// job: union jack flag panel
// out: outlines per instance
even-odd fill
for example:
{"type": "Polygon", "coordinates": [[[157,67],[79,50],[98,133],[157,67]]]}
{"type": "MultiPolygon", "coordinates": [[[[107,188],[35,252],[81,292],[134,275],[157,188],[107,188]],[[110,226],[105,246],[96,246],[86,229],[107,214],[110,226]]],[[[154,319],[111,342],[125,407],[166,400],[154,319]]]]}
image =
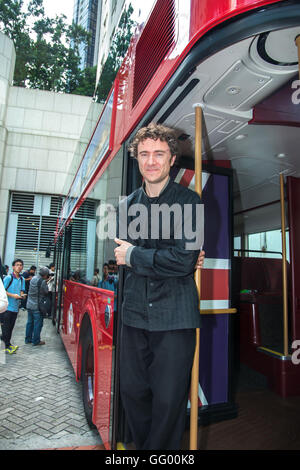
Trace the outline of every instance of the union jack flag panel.
{"type": "MultiPolygon", "coordinates": [[[[201,277],[201,294],[200,311],[215,309],[221,310],[230,308],[230,275],[231,261],[230,194],[229,188],[230,180],[228,174],[210,173],[203,170],[202,177],[202,201],[204,205],[204,241],[205,259],[201,277]]],[[[229,330],[230,314],[226,313],[208,314],[202,314],[203,325],[200,332],[199,406],[228,402],[229,368],[229,330]]],[[[195,180],[194,171],[189,169],[178,169],[172,176],[176,182],[195,190],[195,180]]]]}

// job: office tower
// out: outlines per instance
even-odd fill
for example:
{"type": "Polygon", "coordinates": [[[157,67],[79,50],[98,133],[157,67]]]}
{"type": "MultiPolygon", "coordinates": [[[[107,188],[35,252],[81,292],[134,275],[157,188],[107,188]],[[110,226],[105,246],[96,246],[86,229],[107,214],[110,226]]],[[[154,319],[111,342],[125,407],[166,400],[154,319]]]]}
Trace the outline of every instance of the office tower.
{"type": "Polygon", "coordinates": [[[87,67],[91,67],[97,64],[98,57],[99,39],[100,26],[101,12],[102,0],[74,0],[73,20],[75,24],[82,26],[86,30],[91,33],[91,40],[89,45],[81,44],[79,48],[79,51],[81,59],[80,68],[83,69],[87,67]]]}

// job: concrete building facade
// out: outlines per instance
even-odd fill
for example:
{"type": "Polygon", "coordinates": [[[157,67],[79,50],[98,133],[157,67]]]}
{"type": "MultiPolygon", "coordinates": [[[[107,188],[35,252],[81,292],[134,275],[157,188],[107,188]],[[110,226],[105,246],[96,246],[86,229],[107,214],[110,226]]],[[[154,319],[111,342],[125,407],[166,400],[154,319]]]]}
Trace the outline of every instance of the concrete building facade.
{"type": "MultiPolygon", "coordinates": [[[[15,62],[15,52],[13,42],[0,32],[0,252],[3,263],[10,264],[14,255],[18,253],[17,244],[14,238],[18,235],[26,239],[28,227],[23,234],[20,214],[23,213],[23,221],[34,225],[36,218],[40,216],[40,226],[35,229],[41,232],[42,216],[50,217],[55,197],[66,195],[68,186],[74,175],[76,164],[81,157],[95,121],[99,116],[101,105],[93,103],[90,97],[72,95],[15,87],[12,84],[15,62]],[[31,195],[33,203],[23,207],[17,201],[29,201],[31,195]],[[16,198],[12,209],[12,198],[16,198]]],[[[33,254],[39,248],[35,246],[33,254]]]]}

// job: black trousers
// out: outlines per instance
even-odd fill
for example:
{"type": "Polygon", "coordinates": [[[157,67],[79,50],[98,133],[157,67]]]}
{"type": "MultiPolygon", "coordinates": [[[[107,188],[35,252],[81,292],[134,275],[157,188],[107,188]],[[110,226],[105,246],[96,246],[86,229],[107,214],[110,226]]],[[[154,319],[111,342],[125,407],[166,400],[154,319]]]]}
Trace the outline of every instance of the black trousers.
{"type": "Polygon", "coordinates": [[[7,348],[11,345],[10,341],[11,339],[12,333],[16,320],[18,313],[19,312],[6,311],[0,315],[0,317],[2,333],[1,339],[5,344],[5,348],[7,348]]]}
{"type": "Polygon", "coordinates": [[[175,450],[180,448],[184,431],[191,372],[195,347],[195,329],[176,330],[159,332],[152,332],[123,325],[121,338],[120,375],[120,387],[122,401],[130,430],[137,449],[150,449],[175,450]]]}

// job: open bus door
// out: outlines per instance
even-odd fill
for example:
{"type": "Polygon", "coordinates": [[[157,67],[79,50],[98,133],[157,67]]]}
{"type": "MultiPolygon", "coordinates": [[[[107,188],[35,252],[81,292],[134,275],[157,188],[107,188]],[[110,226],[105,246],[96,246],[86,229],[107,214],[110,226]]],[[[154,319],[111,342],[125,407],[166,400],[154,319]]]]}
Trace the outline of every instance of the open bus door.
{"type": "Polygon", "coordinates": [[[56,325],[57,332],[60,332],[62,316],[63,309],[64,289],[65,288],[63,280],[68,278],[69,273],[70,269],[70,254],[71,248],[72,226],[70,225],[65,228],[63,235],[57,240],[55,251],[56,249],[55,275],[56,297],[56,302],[54,316],[53,321],[56,325]]]}
{"type": "MultiPolygon", "coordinates": [[[[205,222],[205,236],[204,249],[206,254],[201,279],[201,300],[200,305],[203,322],[200,335],[200,358],[198,395],[199,417],[199,424],[206,424],[220,420],[233,418],[237,416],[237,408],[234,398],[233,368],[234,364],[234,346],[233,341],[235,324],[234,317],[235,310],[231,303],[231,263],[233,254],[232,237],[233,224],[232,199],[232,169],[219,167],[212,164],[203,164],[203,189],[202,198],[204,206],[205,222]]],[[[127,444],[132,440],[127,425],[119,394],[118,372],[120,359],[118,354],[121,325],[121,319],[122,289],[124,272],[122,267],[120,273],[118,297],[118,314],[115,325],[116,367],[114,377],[114,395],[113,444],[115,448],[121,442],[127,444]]],[[[172,168],[170,176],[174,181],[195,190],[194,161],[183,155],[172,168]]],[[[124,169],[123,188],[129,194],[140,186],[142,182],[136,160],[127,155],[125,159],[126,163],[124,169]]],[[[189,421],[190,411],[190,399],[187,410],[187,426],[189,421]]]]}

